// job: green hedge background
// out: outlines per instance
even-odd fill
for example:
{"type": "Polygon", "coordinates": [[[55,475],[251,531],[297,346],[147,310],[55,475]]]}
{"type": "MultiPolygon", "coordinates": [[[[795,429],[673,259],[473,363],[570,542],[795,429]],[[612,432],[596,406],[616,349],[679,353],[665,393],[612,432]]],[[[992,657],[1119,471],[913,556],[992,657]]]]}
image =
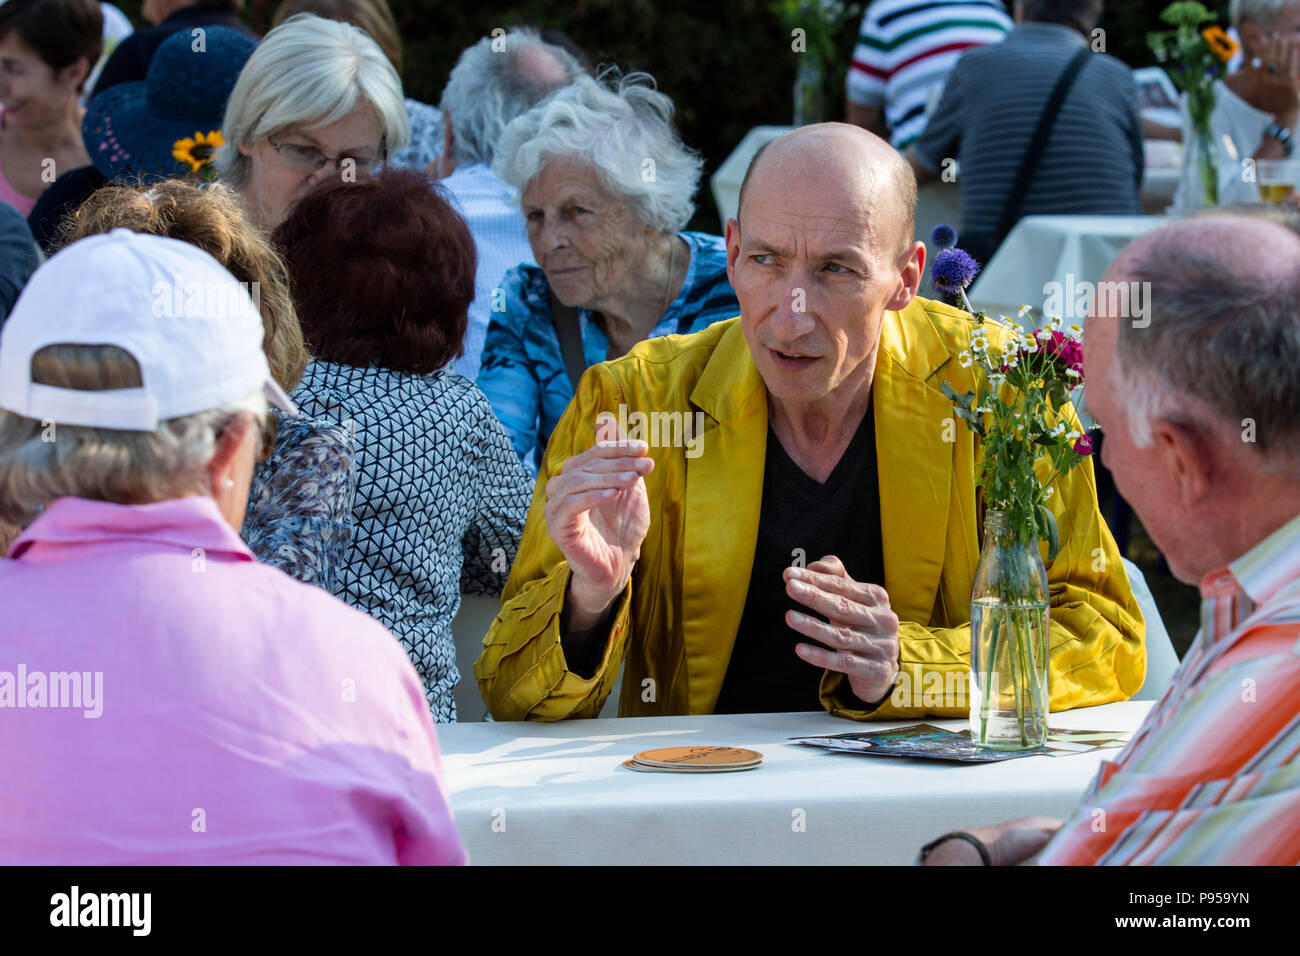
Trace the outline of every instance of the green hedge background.
{"type": "MultiPolygon", "coordinates": [[[[791,51],[791,27],[804,21],[798,14],[799,0],[533,0],[480,6],[441,0],[389,0],[404,37],[404,85],[409,96],[434,104],[461,50],[496,27],[523,25],[562,30],[587,52],[594,64],[614,63],[624,69],[649,71],[677,105],[679,126],[687,142],[701,151],[706,161],[706,177],[713,173],[751,126],[791,123],[794,81],[801,54],[791,51]]],[[[1153,63],[1145,41],[1147,31],[1160,28],[1158,16],[1169,0],[1111,0],[1102,22],[1108,51],[1135,68],[1153,63]]],[[[841,119],[844,112],[844,78],[866,2],[825,3],[836,10],[827,26],[834,54],[827,67],[824,94],[824,119],[841,119]]],[[[278,0],[246,0],[244,18],[257,30],[267,29],[278,0]]],[[[701,188],[693,228],[721,231],[707,188],[701,188]]],[[[127,0],[118,5],[139,25],[139,0],[127,0]]],[[[1225,25],[1227,0],[1209,0],[1207,5],[1221,10],[1225,25]]],[[[811,37],[816,24],[805,27],[811,37]]]]}

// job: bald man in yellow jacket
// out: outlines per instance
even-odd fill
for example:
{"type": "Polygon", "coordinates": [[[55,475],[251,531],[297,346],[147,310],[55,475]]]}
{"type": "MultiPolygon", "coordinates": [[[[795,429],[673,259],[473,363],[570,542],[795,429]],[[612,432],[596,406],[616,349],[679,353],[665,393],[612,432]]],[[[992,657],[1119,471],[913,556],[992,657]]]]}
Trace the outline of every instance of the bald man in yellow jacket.
{"type": "MultiPolygon", "coordinates": [[[[963,394],[976,382],[956,357],[971,346],[968,314],[917,296],[926,252],[912,237],[916,186],[902,157],[871,133],[839,123],[803,127],[776,140],[750,165],[737,218],[727,222],[728,268],[743,314],[695,334],[642,341],[624,356],[589,369],[547,447],[521,546],[474,674],[490,711],[497,720],[596,717],[625,664],[620,716],[819,709],[858,720],[965,715],[970,645],[969,605],[980,548],[975,436],[955,424],[944,381],[963,394]],[[843,555],[816,549],[825,541],[837,542],[843,555]],[[813,553],[797,546],[806,532],[813,553]]],[[[1087,462],[1056,483],[1050,502],[1064,546],[1048,567],[1051,600],[1050,703],[1054,711],[1127,699],[1145,677],[1144,625],[1114,542],[1098,511],[1092,467],[1087,462]]],[[[570,269],[579,254],[562,228],[549,229],[540,264],[570,269]]]]}

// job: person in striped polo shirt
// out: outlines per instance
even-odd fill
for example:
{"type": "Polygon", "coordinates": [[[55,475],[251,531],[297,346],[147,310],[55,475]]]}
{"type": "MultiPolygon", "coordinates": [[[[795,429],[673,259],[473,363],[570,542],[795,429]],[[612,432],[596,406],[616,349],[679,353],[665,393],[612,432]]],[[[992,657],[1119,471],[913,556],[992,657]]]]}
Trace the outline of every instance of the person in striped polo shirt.
{"type": "Polygon", "coordinates": [[[1148,284],[1154,312],[1141,324],[1099,296],[1085,336],[1089,410],[1107,429],[1102,455],[1178,579],[1201,586],[1202,627],[1160,701],[1116,760],[1103,766],[1067,821],[1019,820],[931,843],[926,863],[1016,863],[1065,864],[1300,864],[1300,324],[1300,218],[1290,211],[1256,209],[1222,210],[1141,236],[1112,264],[1107,281],[1148,284]]]}
{"type": "Polygon", "coordinates": [[[927,106],[943,86],[944,80],[962,53],[970,48],[999,42],[1013,27],[1002,0],[875,0],[866,9],[847,76],[847,121],[876,133],[903,152],[927,125],[927,106]]]}

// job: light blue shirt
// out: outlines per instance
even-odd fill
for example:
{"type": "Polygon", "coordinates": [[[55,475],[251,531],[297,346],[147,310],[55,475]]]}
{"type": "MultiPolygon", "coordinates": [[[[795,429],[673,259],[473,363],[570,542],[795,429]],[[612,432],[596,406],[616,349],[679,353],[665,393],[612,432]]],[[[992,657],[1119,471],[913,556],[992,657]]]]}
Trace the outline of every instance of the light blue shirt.
{"type": "Polygon", "coordinates": [[[492,316],[493,295],[508,271],[521,264],[536,265],[516,191],[493,173],[487,164],[478,163],[458,168],[441,182],[466,220],[474,238],[478,259],[475,281],[475,298],[469,309],[469,319],[464,344],[464,355],[455,362],[454,371],[472,380],[477,378],[489,323],[492,316]]]}

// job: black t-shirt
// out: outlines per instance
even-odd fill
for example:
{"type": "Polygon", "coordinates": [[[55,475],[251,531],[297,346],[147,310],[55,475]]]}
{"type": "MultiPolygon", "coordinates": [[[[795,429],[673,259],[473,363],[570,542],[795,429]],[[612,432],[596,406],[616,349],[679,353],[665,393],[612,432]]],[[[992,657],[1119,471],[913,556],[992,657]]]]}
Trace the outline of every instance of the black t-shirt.
{"type": "MultiPolygon", "coordinates": [[[[820,710],[819,689],[822,670],[800,659],[793,650],[798,643],[819,644],[791,629],[785,621],[787,610],[797,610],[824,620],[823,616],[788,597],[781,573],[795,563],[810,564],[827,555],[837,555],[854,581],[884,585],[877,464],[873,409],[868,408],[859,429],[824,485],[813,480],[789,456],[770,427],[767,440],[761,510],[752,573],[740,626],[715,713],[794,712],[820,710]]],[[[863,706],[845,686],[845,702],[863,706]]]]}

